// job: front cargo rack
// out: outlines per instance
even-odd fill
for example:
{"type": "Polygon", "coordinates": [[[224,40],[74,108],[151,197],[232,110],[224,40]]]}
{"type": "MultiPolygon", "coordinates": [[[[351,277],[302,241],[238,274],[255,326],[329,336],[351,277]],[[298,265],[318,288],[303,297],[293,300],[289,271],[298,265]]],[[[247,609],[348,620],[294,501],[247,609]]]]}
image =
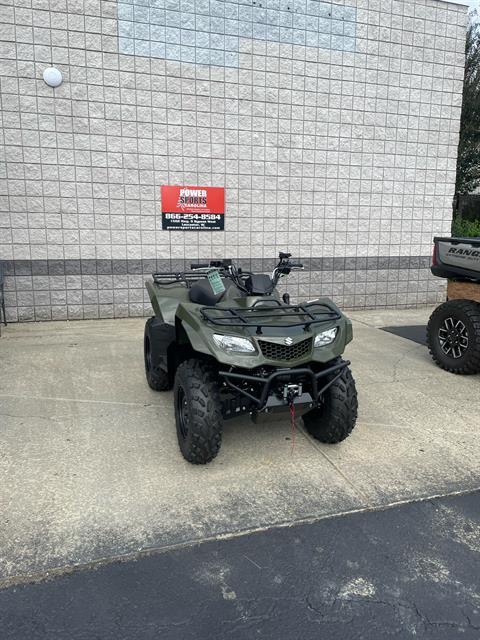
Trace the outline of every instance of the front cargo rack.
{"type": "Polygon", "coordinates": [[[339,320],[342,316],[335,308],[327,303],[315,302],[297,305],[282,305],[279,300],[274,298],[270,300],[258,300],[250,307],[243,308],[239,307],[203,307],[200,312],[204,320],[218,326],[229,327],[256,327],[256,333],[261,335],[263,327],[274,328],[286,328],[302,326],[306,332],[311,325],[339,320]]]}

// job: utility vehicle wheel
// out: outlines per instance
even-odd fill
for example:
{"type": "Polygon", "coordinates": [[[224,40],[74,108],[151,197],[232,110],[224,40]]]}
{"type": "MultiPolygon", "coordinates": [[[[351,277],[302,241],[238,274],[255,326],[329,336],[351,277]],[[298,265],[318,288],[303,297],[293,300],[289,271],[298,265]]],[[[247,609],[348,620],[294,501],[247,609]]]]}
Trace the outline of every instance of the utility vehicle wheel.
{"type": "Polygon", "coordinates": [[[182,454],[186,460],[194,464],[205,464],[215,458],[220,448],[222,433],[222,421],[221,402],[217,383],[212,369],[206,364],[194,358],[181,363],[176,372],[174,390],[175,417],[178,441],[182,454]]]}
{"type": "Polygon", "coordinates": [[[303,415],[304,424],[309,433],[318,440],[325,443],[339,443],[349,436],[355,425],[357,417],[358,403],[355,382],[350,370],[347,366],[342,371],[341,375],[327,390],[324,395],[322,405],[303,415]]]}
{"type": "Polygon", "coordinates": [[[168,374],[161,369],[155,361],[152,349],[150,326],[155,318],[151,318],[146,322],[144,336],[144,358],[146,378],[149,385],[153,390],[160,391],[168,390],[171,387],[168,374]]]}
{"type": "Polygon", "coordinates": [[[447,302],[436,308],[430,317],[427,328],[427,344],[431,355],[436,364],[447,371],[458,374],[474,374],[480,372],[480,304],[469,300],[455,299],[447,302]]]}

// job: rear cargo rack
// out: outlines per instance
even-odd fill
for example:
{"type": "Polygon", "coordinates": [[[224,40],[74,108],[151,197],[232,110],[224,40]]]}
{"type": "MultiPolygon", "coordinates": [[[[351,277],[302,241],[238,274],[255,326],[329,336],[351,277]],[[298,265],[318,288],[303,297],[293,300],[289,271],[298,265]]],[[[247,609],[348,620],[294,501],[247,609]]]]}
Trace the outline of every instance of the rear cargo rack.
{"type": "Polygon", "coordinates": [[[163,286],[183,284],[188,288],[198,280],[206,277],[207,273],[211,269],[210,267],[203,270],[198,270],[195,272],[161,272],[153,273],[152,276],[154,283],[163,286]]]}
{"type": "Polygon", "coordinates": [[[301,305],[283,305],[276,299],[269,300],[258,300],[249,308],[229,307],[203,307],[200,312],[204,320],[217,326],[236,327],[256,327],[256,334],[262,334],[262,328],[285,328],[302,326],[306,332],[311,325],[338,320],[341,316],[338,311],[327,303],[309,303],[301,305]]]}

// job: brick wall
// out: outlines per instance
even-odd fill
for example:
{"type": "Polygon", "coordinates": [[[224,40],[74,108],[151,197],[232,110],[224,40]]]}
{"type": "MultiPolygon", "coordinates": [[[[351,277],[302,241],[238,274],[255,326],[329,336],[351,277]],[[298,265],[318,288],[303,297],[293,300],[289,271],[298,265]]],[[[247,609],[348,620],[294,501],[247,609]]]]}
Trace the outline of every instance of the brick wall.
{"type": "Polygon", "coordinates": [[[312,271],[289,277],[293,298],[330,295],[343,307],[413,305],[436,302],[444,296],[444,282],[430,276],[428,267],[432,235],[449,233],[461,103],[466,7],[437,0],[354,0],[333,4],[311,0],[255,0],[245,1],[143,0],[116,2],[97,0],[20,0],[0,7],[2,30],[0,78],[4,160],[1,164],[0,211],[0,258],[7,263],[6,297],[9,320],[112,317],[150,313],[142,281],[156,268],[179,268],[197,259],[231,257],[255,268],[269,270],[279,249],[303,258],[312,271]],[[161,231],[160,186],[164,184],[226,186],[227,209],[224,233],[161,231]],[[52,63],[62,71],[64,83],[54,90],[43,83],[42,72],[52,63]]]}

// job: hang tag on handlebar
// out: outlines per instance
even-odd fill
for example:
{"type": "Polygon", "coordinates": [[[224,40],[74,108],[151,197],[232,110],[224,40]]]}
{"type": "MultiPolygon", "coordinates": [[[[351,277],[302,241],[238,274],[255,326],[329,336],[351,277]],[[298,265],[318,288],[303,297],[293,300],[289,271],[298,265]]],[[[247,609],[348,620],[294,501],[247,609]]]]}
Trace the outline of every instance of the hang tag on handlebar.
{"type": "Polygon", "coordinates": [[[225,287],[219,272],[216,268],[212,270],[207,273],[207,278],[209,282],[214,295],[219,295],[225,291],[225,287]]]}

